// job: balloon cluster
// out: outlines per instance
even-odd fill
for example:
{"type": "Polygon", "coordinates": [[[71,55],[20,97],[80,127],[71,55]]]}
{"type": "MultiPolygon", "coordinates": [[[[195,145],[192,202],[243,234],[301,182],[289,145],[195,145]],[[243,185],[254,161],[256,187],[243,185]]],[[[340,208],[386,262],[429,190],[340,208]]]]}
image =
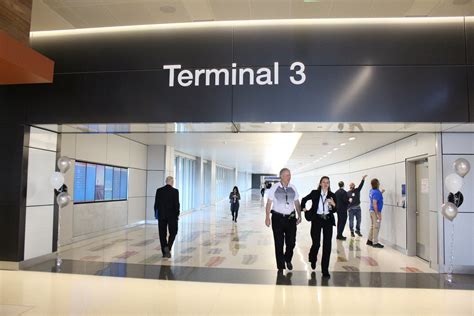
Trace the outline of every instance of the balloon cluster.
{"type": "Polygon", "coordinates": [[[54,172],[50,178],[50,182],[53,188],[59,193],[56,198],[58,205],[62,208],[68,205],[71,201],[71,197],[67,191],[67,188],[64,183],[65,179],[63,174],[65,174],[70,168],[72,164],[72,160],[69,158],[64,156],[59,158],[57,162],[57,166],[60,172],[54,172]]]}
{"type": "Polygon", "coordinates": [[[447,219],[451,221],[457,216],[458,212],[458,208],[463,202],[463,196],[460,191],[463,185],[463,178],[469,173],[470,169],[470,162],[463,158],[459,158],[453,163],[453,167],[455,172],[448,175],[445,179],[445,187],[450,193],[448,197],[448,202],[442,205],[441,214],[447,219]]]}

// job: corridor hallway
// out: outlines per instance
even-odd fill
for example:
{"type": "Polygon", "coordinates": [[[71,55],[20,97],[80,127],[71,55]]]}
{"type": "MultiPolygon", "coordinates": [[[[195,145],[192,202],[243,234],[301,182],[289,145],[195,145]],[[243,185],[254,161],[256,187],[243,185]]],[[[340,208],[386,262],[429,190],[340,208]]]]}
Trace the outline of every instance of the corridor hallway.
{"type": "MultiPolygon", "coordinates": [[[[86,274],[109,275],[154,278],[154,273],[165,267],[177,279],[193,277],[191,272],[199,271],[210,276],[208,281],[225,282],[274,283],[276,272],[272,231],[264,225],[264,202],[257,189],[244,192],[237,224],[232,222],[228,201],[221,201],[217,206],[185,213],[180,217],[178,237],[173,248],[171,260],[162,258],[156,224],[141,225],[102,236],[78,242],[61,248],[58,256],[63,260],[59,271],[86,274]],[[218,279],[225,274],[225,280],[218,279]],[[253,275],[259,275],[255,280],[253,275]]],[[[427,263],[416,257],[409,257],[392,248],[378,249],[366,246],[366,232],[363,231],[364,237],[349,238],[345,241],[336,240],[334,234],[330,271],[338,272],[329,283],[347,281],[348,285],[357,286],[361,283],[359,275],[372,278],[386,274],[406,278],[406,274],[435,273],[427,263]],[[346,274],[352,278],[342,277],[346,274]]],[[[306,258],[311,244],[309,230],[310,224],[304,220],[298,227],[296,248],[293,262],[295,275],[312,273],[306,258]]],[[[57,269],[53,259],[28,269],[36,271],[51,271],[57,269]]],[[[317,276],[320,277],[320,252],[318,260],[317,276]]],[[[351,235],[346,231],[346,237],[351,235]]]]}

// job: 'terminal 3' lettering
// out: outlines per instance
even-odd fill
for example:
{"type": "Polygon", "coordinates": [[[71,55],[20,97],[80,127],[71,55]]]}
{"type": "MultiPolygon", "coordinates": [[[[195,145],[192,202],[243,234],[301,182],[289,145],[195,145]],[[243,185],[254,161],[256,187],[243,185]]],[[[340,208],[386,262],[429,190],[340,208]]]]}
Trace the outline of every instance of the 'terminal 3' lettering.
{"type": "MultiPolygon", "coordinates": [[[[180,70],[182,65],[164,65],[162,69],[169,70],[169,87],[174,87],[176,84],[183,87],[188,87],[192,85],[196,86],[243,85],[279,85],[279,63],[274,61],[273,68],[263,67],[256,69],[246,67],[244,68],[237,68],[237,63],[232,63],[232,68],[210,69],[180,70]]],[[[302,62],[293,62],[290,67],[292,73],[289,77],[290,82],[295,85],[301,85],[306,81],[305,66],[302,62]]]]}

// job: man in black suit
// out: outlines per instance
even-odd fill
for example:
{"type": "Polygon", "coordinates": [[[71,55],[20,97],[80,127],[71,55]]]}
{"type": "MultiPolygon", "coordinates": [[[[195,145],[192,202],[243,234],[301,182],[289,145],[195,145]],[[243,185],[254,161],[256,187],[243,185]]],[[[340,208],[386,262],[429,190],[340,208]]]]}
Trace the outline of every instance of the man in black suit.
{"type": "Polygon", "coordinates": [[[164,258],[171,258],[171,249],[178,231],[178,220],[180,212],[179,191],[173,187],[174,183],[174,178],[169,175],[166,179],[166,185],[156,190],[154,209],[155,213],[155,218],[158,219],[158,228],[162,252],[164,258]],[[168,229],[169,231],[169,239],[167,239],[168,229]]]}
{"type": "Polygon", "coordinates": [[[347,219],[347,212],[349,203],[349,199],[347,193],[344,189],[344,182],[340,180],[339,184],[339,189],[335,193],[336,198],[337,214],[338,219],[337,222],[337,235],[336,239],[341,240],[346,240],[346,237],[343,236],[344,227],[345,227],[347,219]]]}

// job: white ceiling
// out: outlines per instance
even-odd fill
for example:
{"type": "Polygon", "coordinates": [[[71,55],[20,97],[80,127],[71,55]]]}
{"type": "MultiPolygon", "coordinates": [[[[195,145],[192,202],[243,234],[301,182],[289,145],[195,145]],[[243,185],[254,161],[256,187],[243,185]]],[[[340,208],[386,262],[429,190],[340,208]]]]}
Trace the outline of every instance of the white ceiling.
{"type": "Polygon", "coordinates": [[[283,167],[289,167],[294,173],[301,172],[333,163],[349,159],[397,140],[411,135],[411,133],[356,133],[314,132],[299,133],[294,131],[293,133],[139,133],[119,134],[122,136],[149,145],[166,145],[173,146],[177,151],[195,156],[200,156],[207,160],[215,160],[222,165],[254,173],[275,173],[283,167]],[[356,137],[351,141],[349,137],[356,137]],[[347,145],[341,146],[342,142],[347,145]]]}
{"type": "Polygon", "coordinates": [[[100,27],[189,22],[282,19],[325,18],[401,17],[412,16],[468,16],[474,14],[474,4],[472,0],[33,0],[33,7],[31,31],[37,31],[100,27]]]}
{"type": "Polygon", "coordinates": [[[275,173],[284,166],[289,167],[295,174],[352,158],[418,132],[474,132],[474,124],[404,123],[315,123],[188,123],[144,124],[88,124],[66,125],[38,125],[37,127],[57,132],[68,133],[113,133],[146,145],[166,145],[175,147],[176,151],[210,160],[215,160],[221,165],[255,173],[275,173]],[[354,140],[348,139],[355,136],[354,140]]]}

